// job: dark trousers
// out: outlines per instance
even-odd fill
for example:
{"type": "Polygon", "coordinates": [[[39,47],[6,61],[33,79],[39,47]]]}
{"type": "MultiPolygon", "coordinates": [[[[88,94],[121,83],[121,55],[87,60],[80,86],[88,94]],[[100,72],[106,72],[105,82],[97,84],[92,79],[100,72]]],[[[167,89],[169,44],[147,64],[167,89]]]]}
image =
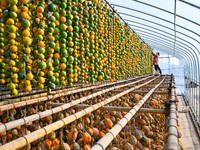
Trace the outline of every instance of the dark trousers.
{"type": "Polygon", "coordinates": [[[158,65],[154,65],[155,70],[160,72],[161,75],[162,73],[162,72],[159,66],[158,65]]]}

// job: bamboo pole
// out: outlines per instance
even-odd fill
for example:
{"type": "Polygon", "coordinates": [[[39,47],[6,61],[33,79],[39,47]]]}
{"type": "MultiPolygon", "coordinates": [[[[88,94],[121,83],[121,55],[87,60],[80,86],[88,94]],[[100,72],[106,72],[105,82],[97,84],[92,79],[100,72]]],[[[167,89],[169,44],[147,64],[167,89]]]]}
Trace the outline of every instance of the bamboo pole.
{"type": "MultiPolygon", "coordinates": [[[[12,92],[8,91],[8,88],[6,87],[2,90],[5,90],[1,92],[0,95],[0,99],[2,99],[6,96],[9,96],[5,98],[11,97],[11,98],[15,97],[22,96],[23,93],[25,95],[36,92],[40,92],[43,91],[43,92],[47,90],[47,86],[46,86],[42,89],[38,90],[38,88],[36,87],[32,88],[32,91],[28,92],[22,91],[18,93],[19,94],[15,96],[11,96],[10,93],[12,92]],[[9,95],[5,95],[5,94],[9,94],[9,95]]],[[[67,85],[65,86],[60,87],[62,86],[58,87],[57,86],[55,90],[54,88],[54,91],[57,90],[64,88],[64,89],[68,87],[67,85]]],[[[72,88],[76,87],[80,87],[78,83],[76,83],[76,84],[72,86],[72,88]]],[[[87,86],[92,86],[89,84],[87,84],[87,86]]],[[[100,84],[99,81],[98,83],[100,84]]]]}
{"type": "Polygon", "coordinates": [[[102,137],[91,149],[92,150],[105,150],[106,148],[119,133],[125,126],[130,120],[138,111],[147,100],[152,94],[159,85],[163,82],[166,77],[164,77],[163,80],[147,93],[137,104],[114,126],[110,129],[110,131],[105,134],[106,135],[102,137]]]}
{"type": "MultiPolygon", "coordinates": [[[[93,94],[87,96],[76,100],[66,104],[64,104],[58,107],[45,111],[20,119],[16,120],[0,125],[0,132],[7,131],[5,130],[10,130],[17,127],[18,126],[26,124],[30,122],[35,121],[48,116],[62,111],[78,104],[85,101],[102,94],[112,90],[115,89],[131,85],[137,83],[146,79],[146,78],[150,78],[151,76],[144,78],[133,82],[122,85],[117,86],[103,90],[93,94]]],[[[20,107],[22,104],[17,106],[15,103],[15,108],[18,107],[20,107]]],[[[23,106],[25,102],[26,103],[24,100],[23,102],[23,106]]],[[[82,89],[77,89],[80,90],[82,89]]],[[[153,78],[152,80],[154,80],[153,78]]]]}
{"type": "MultiPolygon", "coordinates": [[[[22,91],[17,94],[19,95],[13,96],[10,95],[11,92],[9,91],[6,90],[8,90],[6,86],[4,89],[5,91],[2,91],[0,94],[0,100],[3,99],[18,97],[27,95],[32,94],[44,92],[48,89],[47,88],[45,85],[44,89],[38,90],[39,89],[35,87],[34,89],[33,87],[33,90],[29,92],[26,92],[22,91]]],[[[107,80],[103,82],[99,82],[96,84],[100,85],[100,87],[111,85],[118,83],[123,83],[123,82],[132,80],[135,78],[133,78],[126,80],[122,80],[115,82],[114,82],[110,84],[103,84],[102,86],[102,83],[106,83],[107,81],[107,80]]],[[[64,89],[68,87],[66,86],[61,86],[63,87],[59,87],[52,91],[52,95],[53,94],[55,90],[57,90],[55,91],[62,89],[60,88],[64,88],[64,89]]],[[[148,75],[144,75],[142,76],[137,76],[135,79],[142,77],[144,77],[148,75]]],[[[79,84],[72,87],[73,88],[80,87],[79,84]]],[[[92,86],[92,84],[88,84],[83,87],[85,87],[92,86]]]]}
{"type": "MultiPolygon", "coordinates": [[[[34,95],[27,96],[13,99],[8,99],[1,102],[0,101],[0,106],[4,105],[5,104],[15,103],[18,102],[27,100],[32,99],[34,99],[46,96],[49,94],[46,92],[44,93],[42,93],[34,95]]],[[[69,91],[74,90],[79,88],[77,87],[72,87],[74,88],[59,90],[61,91],[54,91],[55,94],[59,94],[60,93],[69,91]]]]}
{"type": "Polygon", "coordinates": [[[37,90],[37,88],[33,88],[32,91],[28,92],[22,91],[17,94],[19,95],[13,96],[9,95],[12,93],[9,91],[4,91],[0,93],[0,100],[5,98],[9,98],[13,97],[11,98],[16,97],[26,95],[30,93],[33,94],[37,92],[44,92],[46,90],[46,86],[44,89],[37,90]]]}
{"type": "MultiPolygon", "coordinates": [[[[11,102],[16,102],[24,100],[26,100],[30,99],[30,97],[25,95],[29,95],[35,94],[37,95],[34,95],[34,99],[35,98],[41,97],[40,94],[36,94],[36,93],[40,93],[45,96],[46,96],[49,94],[45,92],[47,92],[47,87],[43,88],[45,89],[39,90],[35,90],[34,89],[37,89],[37,88],[32,89],[34,90],[32,91],[28,92],[23,92],[17,93],[19,94],[15,96],[11,96],[10,93],[10,91],[6,91],[6,92],[10,94],[7,95],[4,95],[0,96],[0,100],[3,99],[5,100],[1,102],[0,101],[0,106],[4,104],[13,103],[11,102]],[[25,97],[21,98],[17,98],[14,97],[23,97],[21,96],[27,96],[25,97]],[[7,98],[15,98],[11,100],[7,98]],[[41,93],[44,92],[46,93],[41,93]]],[[[69,91],[70,90],[78,89],[82,87],[78,86],[74,86],[71,88],[65,89],[61,89],[61,87],[59,87],[51,91],[51,94],[55,94],[69,91]]],[[[86,85],[88,86],[84,86],[87,87],[92,85],[86,85]]]]}
{"type": "MultiPolygon", "coordinates": [[[[148,86],[143,86],[146,88],[153,88],[155,86],[146,85],[148,86]]],[[[159,88],[171,88],[168,86],[159,86],[159,88]]]]}
{"type": "MultiPolygon", "coordinates": [[[[152,94],[169,94],[169,92],[162,92],[156,91],[152,94]]],[[[129,92],[132,93],[148,93],[148,91],[131,91],[133,92],[129,92]]],[[[113,91],[109,91],[112,92],[119,93],[123,91],[124,90],[111,90],[113,91]]],[[[99,89],[95,89],[94,91],[101,91],[99,89]]]]}
{"type": "Polygon", "coordinates": [[[149,83],[159,77],[156,77],[151,80],[147,82],[132,88],[125,91],[109,98],[99,103],[93,105],[83,110],[76,113],[65,118],[55,122],[51,124],[37,130],[31,133],[10,142],[5,144],[0,147],[0,150],[13,150],[21,148],[30,143],[41,138],[50,133],[53,131],[57,130],[70,123],[84,116],[89,113],[90,113],[107,104],[124,95],[128,93],[149,83]]]}
{"type": "MultiPolygon", "coordinates": [[[[157,82],[153,82],[150,84],[157,84],[161,82],[159,82],[155,81],[157,82]]],[[[164,82],[161,84],[170,84],[170,82],[164,82]]]]}
{"type": "MultiPolygon", "coordinates": [[[[9,110],[5,108],[7,107],[11,109],[15,108],[13,104],[11,103],[18,103],[15,105],[26,106],[24,102],[21,103],[21,101],[29,100],[33,103],[30,104],[32,104],[40,102],[40,98],[42,99],[42,101],[48,100],[54,98],[51,95],[51,98],[48,95],[47,97],[47,93],[43,93],[41,94],[35,95],[31,97],[30,96],[26,97],[19,98],[5,101],[0,102],[0,111],[9,110]],[[45,99],[40,97],[44,97],[42,96],[45,96],[45,99]],[[8,106],[5,105],[8,104],[8,106]],[[3,106],[4,105],[6,106],[3,106]]],[[[91,86],[90,88],[92,89],[101,87],[108,86],[129,81],[136,79],[141,78],[140,76],[126,80],[122,80],[121,82],[115,82],[108,84],[101,85],[97,86],[91,86]]],[[[68,91],[71,89],[73,89],[75,88],[72,88],[68,89],[63,89],[66,90],[66,93],[59,96],[56,97],[58,97],[67,95],[72,94],[78,92],[83,92],[82,90],[78,91],[74,90],[76,91],[71,91],[71,93],[67,92],[68,91]]],[[[52,92],[52,94],[57,94],[62,93],[62,89],[61,91],[58,91],[58,93],[52,92]]],[[[91,89],[87,89],[84,91],[89,90],[91,89]]],[[[84,89],[86,88],[81,88],[84,89]]],[[[144,77],[146,77],[145,75],[144,77]]]]}
{"type": "MultiPolygon", "coordinates": [[[[24,91],[19,92],[18,95],[14,96],[11,96],[10,93],[12,92],[8,91],[5,91],[1,93],[0,94],[0,100],[3,99],[7,98],[11,98],[23,96],[31,94],[39,93],[47,91],[47,86],[46,86],[42,89],[38,90],[38,88],[36,87],[33,88],[32,91],[28,92],[24,91]],[[6,94],[8,95],[5,95],[6,94]]],[[[62,86],[64,87],[58,87],[52,91],[56,91],[59,90],[63,88],[65,89],[67,86],[62,86]]],[[[72,88],[69,89],[71,89],[79,87],[79,86],[74,85],[72,88]]],[[[87,85],[90,86],[92,85],[87,85]]],[[[8,90],[7,88],[6,90],[8,90]]]]}
{"type": "Polygon", "coordinates": [[[168,129],[167,146],[167,150],[177,150],[179,149],[178,142],[178,137],[177,120],[176,110],[175,93],[175,86],[174,77],[172,73],[172,77],[171,92],[171,97],[170,102],[171,100],[170,110],[170,114],[168,118],[168,129]]]}
{"type": "MultiPolygon", "coordinates": [[[[109,106],[104,106],[100,108],[99,109],[99,110],[103,110],[116,111],[123,111],[127,112],[131,110],[133,108],[129,107],[125,107],[109,106]]],[[[165,114],[166,110],[164,109],[158,109],[144,108],[140,108],[138,112],[141,113],[154,113],[165,114]]],[[[79,104],[79,105],[72,106],[75,108],[82,109],[83,109],[88,107],[92,105],[79,104]]],[[[57,107],[62,105],[65,103],[53,103],[49,102],[48,105],[48,106],[57,107]]]]}

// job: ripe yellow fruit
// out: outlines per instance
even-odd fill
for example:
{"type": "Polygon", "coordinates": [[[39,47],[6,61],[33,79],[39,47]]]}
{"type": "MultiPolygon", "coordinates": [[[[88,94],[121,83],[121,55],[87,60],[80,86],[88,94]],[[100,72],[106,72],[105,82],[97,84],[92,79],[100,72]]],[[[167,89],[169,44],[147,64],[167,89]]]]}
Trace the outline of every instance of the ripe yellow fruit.
{"type": "Polygon", "coordinates": [[[43,35],[44,35],[44,30],[42,29],[38,29],[38,34],[43,35]]]}
{"type": "Polygon", "coordinates": [[[15,66],[16,64],[14,60],[11,60],[9,63],[10,66],[15,66]]]}
{"type": "Polygon", "coordinates": [[[43,89],[44,87],[44,85],[43,84],[39,84],[38,87],[39,89],[43,89]]]}
{"type": "Polygon", "coordinates": [[[31,51],[30,47],[26,47],[24,50],[24,53],[29,54],[31,53],[31,51]]]}
{"type": "Polygon", "coordinates": [[[6,20],[6,24],[9,25],[14,25],[15,21],[11,18],[10,18],[6,20]]]}
{"type": "Polygon", "coordinates": [[[55,59],[58,59],[60,57],[59,53],[55,53],[54,56],[55,59]]]}
{"type": "Polygon", "coordinates": [[[11,77],[13,79],[17,79],[18,78],[18,74],[14,73],[16,74],[12,74],[11,77]]]}
{"type": "Polygon", "coordinates": [[[43,77],[39,77],[38,80],[39,83],[42,84],[45,82],[45,78],[43,77]]]}
{"type": "Polygon", "coordinates": [[[16,34],[12,32],[13,33],[9,33],[9,38],[14,39],[16,38],[16,34]]]}
{"type": "Polygon", "coordinates": [[[5,83],[5,79],[0,79],[0,84],[4,84],[5,83]]]}
{"type": "Polygon", "coordinates": [[[32,86],[30,85],[25,87],[25,91],[29,92],[32,91],[32,86]]]}
{"type": "Polygon", "coordinates": [[[29,20],[30,18],[29,14],[26,12],[22,12],[21,15],[22,18],[27,19],[29,20]]]}
{"type": "Polygon", "coordinates": [[[24,37],[23,39],[23,43],[27,46],[31,45],[32,42],[31,38],[27,37],[24,37]]]}
{"type": "Polygon", "coordinates": [[[40,71],[39,73],[39,77],[40,75],[41,77],[45,75],[46,74],[42,71],[40,71]]]}
{"type": "Polygon", "coordinates": [[[18,93],[19,92],[15,89],[11,90],[11,92],[12,95],[17,95],[18,93]]]}
{"type": "Polygon", "coordinates": [[[11,11],[16,12],[18,11],[18,7],[16,5],[12,5],[10,8],[11,11]]]}
{"type": "Polygon", "coordinates": [[[22,0],[23,5],[24,4],[26,4],[30,1],[28,0],[22,0]]]}
{"type": "Polygon", "coordinates": [[[72,26],[68,26],[68,31],[72,32],[73,31],[73,27],[72,26]]]}
{"type": "Polygon", "coordinates": [[[28,73],[26,76],[27,81],[28,80],[32,80],[34,76],[33,75],[32,73],[28,73]]]}
{"type": "Polygon", "coordinates": [[[17,58],[17,55],[14,53],[11,54],[11,59],[13,59],[17,58]]]}
{"type": "Polygon", "coordinates": [[[30,31],[27,29],[25,29],[22,33],[22,35],[26,37],[30,36],[30,31]]]}
{"type": "Polygon", "coordinates": [[[10,51],[13,52],[17,52],[18,49],[17,46],[13,45],[11,46],[10,47],[10,51]]]}
{"type": "Polygon", "coordinates": [[[27,86],[32,84],[31,83],[30,80],[25,80],[24,84],[27,86]]]}
{"type": "Polygon", "coordinates": [[[12,46],[13,45],[17,44],[15,40],[14,39],[10,39],[9,42],[12,46]]]}

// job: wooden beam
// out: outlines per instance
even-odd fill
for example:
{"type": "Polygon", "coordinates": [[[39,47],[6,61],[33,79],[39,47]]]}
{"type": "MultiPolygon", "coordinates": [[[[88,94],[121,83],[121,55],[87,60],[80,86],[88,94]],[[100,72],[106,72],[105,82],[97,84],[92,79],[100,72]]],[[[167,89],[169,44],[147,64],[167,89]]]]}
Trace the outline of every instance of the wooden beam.
{"type": "MultiPolygon", "coordinates": [[[[142,86],[145,88],[153,88],[155,86],[145,85],[147,86],[142,86]]],[[[157,88],[171,88],[168,86],[160,86],[157,88]]],[[[129,86],[130,88],[132,87],[130,86],[129,86]]]]}
{"type": "MultiPolygon", "coordinates": [[[[109,106],[104,106],[98,109],[102,110],[117,111],[123,111],[127,112],[131,110],[133,108],[129,107],[125,107],[109,106]]],[[[156,109],[146,108],[142,108],[137,112],[142,113],[155,113],[164,114],[166,112],[165,109],[156,109]]],[[[79,104],[72,107],[82,109],[84,109],[91,106],[92,105],[79,104]]],[[[54,103],[48,102],[47,104],[48,106],[57,107],[62,105],[65,103],[54,103]]]]}
{"type": "MultiPolygon", "coordinates": [[[[151,84],[158,84],[160,82],[158,81],[154,82],[151,82],[151,84]]],[[[170,82],[164,82],[161,84],[170,84],[170,82]]]]}

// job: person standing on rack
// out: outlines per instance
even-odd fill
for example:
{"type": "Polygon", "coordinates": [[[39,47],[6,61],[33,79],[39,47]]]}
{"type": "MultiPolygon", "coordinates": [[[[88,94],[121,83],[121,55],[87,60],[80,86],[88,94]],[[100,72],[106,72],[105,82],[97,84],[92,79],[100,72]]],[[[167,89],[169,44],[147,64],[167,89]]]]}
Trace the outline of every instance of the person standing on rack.
{"type": "Polygon", "coordinates": [[[154,50],[151,50],[153,57],[154,55],[153,62],[153,63],[155,70],[160,72],[160,75],[162,75],[162,72],[158,64],[158,58],[160,54],[159,53],[158,51],[156,54],[152,51],[154,50]]]}

